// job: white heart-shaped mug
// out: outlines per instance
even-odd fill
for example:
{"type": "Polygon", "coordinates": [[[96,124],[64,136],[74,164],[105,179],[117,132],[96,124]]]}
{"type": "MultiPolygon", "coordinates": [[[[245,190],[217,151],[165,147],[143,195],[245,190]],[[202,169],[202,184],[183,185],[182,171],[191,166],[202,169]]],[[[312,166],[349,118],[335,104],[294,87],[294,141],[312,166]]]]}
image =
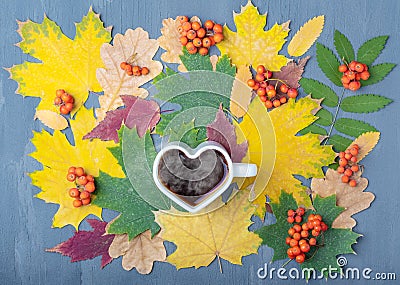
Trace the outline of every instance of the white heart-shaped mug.
{"type": "Polygon", "coordinates": [[[234,177],[252,177],[257,175],[257,167],[255,164],[239,163],[233,163],[230,156],[224,147],[219,143],[211,141],[207,141],[202,143],[193,149],[184,143],[180,142],[171,142],[163,146],[162,148],[155,158],[153,165],[153,179],[160,191],[173,201],[184,209],[192,213],[195,213],[206,207],[228,189],[234,177]],[[217,186],[205,194],[198,196],[185,196],[179,195],[170,190],[161,182],[159,174],[159,166],[162,158],[165,153],[171,150],[179,150],[187,157],[191,159],[197,158],[204,152],[208,150],[213,150],[218,152],[223,156],[224,164],[226,164],[226,172],[223,178],[217,186]],[[193,201],[193,197],[198,197],[196,201],[193,201]]]}

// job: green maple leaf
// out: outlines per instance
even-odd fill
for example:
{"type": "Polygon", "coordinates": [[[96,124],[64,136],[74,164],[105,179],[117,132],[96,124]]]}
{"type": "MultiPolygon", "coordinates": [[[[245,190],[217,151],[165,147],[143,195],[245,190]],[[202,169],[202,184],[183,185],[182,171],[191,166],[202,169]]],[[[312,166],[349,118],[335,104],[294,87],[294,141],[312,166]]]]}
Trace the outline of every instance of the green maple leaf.
{"type": "MultiPolygon", "coordinates": [[[[311,250],[306,256],[306,261],[301,264],[302,269],[309,269],[304,273],[309,274],[305,277],[309,279],[313,271],[311,269],[322,271],[326,277],[329,273],[323,268],[335,268],[339,269],[337,262],[336,256],[340,254],[354,253],[352,246],[360,235],[348,229],[341,229],[331,228],[332,223],[341,212],[343,212],[344,208],[336,206],[336,194],[325,198],[322,198],[318,196],[314,199],[313,204],[315,211],[308,211],[304,217],[305,220],[310,213],[317,213],[321,215],[324,222],[329,226],[328,230],[318,237],[317,241],[321,246],[316,249],[311,250]]],[[[288,258],[286,252],[288,248],[285,242],[288,232],[292,225],[288,223],[286,219],[288,210],[297,208],[296,202],[292,195],[282,191],[280,197],[279,203],[272,203],[271,205],[277,220],[275,224],[263,227],[255,232],[263,239],[263,243],[274,249],[274,255],[272,261],[288,258]]]]}
{"type": "Polygon", "coordinates": [[[193,119],[188,123],[183,122],[179,125],[175,125],[170,128],[168,132],[169,136],[169,140],[170,142],[174,141],[178,141],[186,143],[188,145],[193,148],[197,147],[199,144],[205,141],[205,139],[200,139],[198,138],[199,134],[199,128],[195,128],[195,119],[193,119]]]}

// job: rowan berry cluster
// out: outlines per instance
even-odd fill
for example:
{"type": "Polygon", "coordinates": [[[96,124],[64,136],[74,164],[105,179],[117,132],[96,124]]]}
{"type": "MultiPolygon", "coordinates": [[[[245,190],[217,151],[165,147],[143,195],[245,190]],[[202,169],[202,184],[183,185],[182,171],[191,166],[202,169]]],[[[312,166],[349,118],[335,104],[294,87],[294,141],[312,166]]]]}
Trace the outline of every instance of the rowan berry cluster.
{"type": "Polygon", "coordinates": [[[344,175],[341,177],[343,183],[348,183],[350,187],[355,187],[357,184],[356,180],[350,178],[354,175],[353,174],[359,171],[359,165],[357,164],[358,158],[357,158],[359,151],[359,147],[357,144],[353,144],[344,152],[340,152],[339,155],[339,167],[337,168],[337,172],[344,175]]]}
{"type": "Polygon", "coordinates": [[[58,89],[56,92],[56,96],[54,100],[54,105],[58,106],[61,114],[67,115],[71,112],[74,107],[74,100],[73,96],[67,93],[66,92],[66,91],[62,89],[58,89]]]}
{"type": "Polygon", "coordinates": [[[256,75],[252,78],[247,81],[248,86],[252,88],[255,93],[259,96],[260,100],[264,103],[265,107],[269,109],[274,107],[278,107],[287,102],[288,98],[296,98],[298,94],[297,89],[291,88],[284,82],[278,79],[273,79],[273,73],[266,69],[264,65],[259,65],[256,70],[256,75]],[[276,82],[275,84],[271,84],[271,82],[276,82]],[[277,93],[279,89],[280,93],[277,93]]]}
{"type": "Polygon", "coordinates": [[[356,61],[352,61],[347,65],[348,64],[343,64],[339,66],[338,70],[343,73],[341,80],[343,87],[352,91],[355,91],[361,88],[361,84],[360,80],[367,80],[370,76],[367,65],[356,61]]]}
{"type": "Polygon", "coordinates": [[[82,167],[73,167],[73,166],[68,169],[67,180],[71,182],[75,182],[76,187],[70,189],[69,192],[70,197],[74,198],[73,206],[77,208],[86,205],[90,204],[91,200],[91,195],[95,190],[94,177],[91,175],[87,175],[82,167]]]}
{"type": "Polygon", "coordinates": [[[121,69],[125,71],[128,76],[138,76],[145,75],[149,74],[150,70],[146,67],[141,67],[137,65],[133,65],[127,62],[121,62],[120,67],[121,69]]]}
{"type": "Polygon", "coordinates": [[[181,44],[186,47],[187,51],[191,54],[198,53],[202,55],[207,55],[209,52],[209,48],[217,43],[221,42],[224,38],[223,33],[223,29],[222,25],[214,23],[213,21],[209,20],[206,21],[203,26],[197,21],[190,22],[188,16],[180,16],[178,19],[181,25],[178,27],[178,31],[181,35],[180,40],[181,44]]]}
{"type": "Polygon", "coordinates": [[[305,215],[305,208],[300,207],[295,210],[292,209],[288,210],[287,216],[287,221],[291,224],[296,223],[288,231],[289,236],[286,239],[286,244],[289,245],[289,249],[287,250],[287,254],[290,259],[295,259],[299,263],[303,263],[306,258],[306,253],[310,252],[312,246],[322,246],[317,244],[317,238],[321,233],[326,231],[328,227],[323,221],[321,215],[317,214],[309,214],[307,221],[302,224],[304,213],[305,215]]]}

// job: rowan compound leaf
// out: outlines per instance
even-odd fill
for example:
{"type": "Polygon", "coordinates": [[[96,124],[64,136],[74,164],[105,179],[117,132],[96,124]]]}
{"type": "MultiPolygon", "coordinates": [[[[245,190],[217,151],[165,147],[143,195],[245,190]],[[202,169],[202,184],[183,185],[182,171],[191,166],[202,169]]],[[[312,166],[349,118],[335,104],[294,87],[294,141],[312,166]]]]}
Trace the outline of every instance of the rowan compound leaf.
{"type": "Polygon", "coordinates": [[[352,140],[350,139],[337,134],[333,134],[335,135],[330,136],[328,140],[327,144],[332,145],[334,150],[337,152],[344,151],[349,147],[352,142],[352,140]]]}
{"type": "MultiPolygon", "coordinates": [[[[110,28],[104,28],[103,24],[98,15],[90,9],[81,22],[76,24],[76,32],[73,40],[65,36],[58,25],[45,16],[42,23],[36,23],[29,20],[25,22],[18,22],[19,27],[18,32],[23,39],[18,45],[23,52],[41,61],[39,62],[24,62],[9,69],[12,79],[19,84],[16,93],[26,96],[41,97],[37,110],[47,110],[60,113],[54,104],[55,90],[64,89],[74,97],[74,108],[70,114],[74,115],[87,99],[90,91],[99,92],[103,90],[96,79],[96,69],[103,66],[100,56],[100,47],[111,40],[110,28]]],[[[51,127],[52,119],[43,123],[51,127]]],[[[44,114],[40,114],[36,116],[41,119],[44,114]]]]}
{"type": "Polygon", "coordinates": [[[331,88],[324,84],[316,80],[302,77],[300,81],[300,84],[306,94],[310,94],[313,99],[323,99],[322,104],[329,107],[335,107],[337,106],[339,101],[339,97],[337,95],[331,88]]]}
{"type": "Polygon", "coordinates": [[[356,144],[359,145],[359,153],[357,156],[358,161],[360,161],[366,157],[369,153],[375,147],[378,142],[380,137],[380,133],[378,132],[368,132],[361,135],[356,139],[354,140],[352,144],[356,144]]]}
{"type": "Polygon", "coordinates": [[[375,127],[374,127],[369,124],[362,121],[348,118],[338,118],[334,125],[335,129],[342,133],[352,137],[357,137],[364,133],[369,132],[375,132],[377,131],[375,127]]]}
{"type": "Polygon", "coordinates": [[[251,65],[255,67],[263,63],[268,70],[275,71],[279,71],[281,67],[287,65],[288,59],[284,56],[278,54],[284,43],[289,31],[289,22],[281,24],[276,24],[269,30],[263,31],[266,24],[267,16],[259,14],[257,9],[249,0],[247,5],[242,8],[239,14],[234,13],[234,20],[236,27],[236,32],[234,32],[225,25],[223,30],[224,36],[224,40],[217,44],[222,54],[227,54],[235,65],[251,65]]]}
{"type": "Polygon", "coordinates": [[[317,43],[316,46],[317,61],[320,68],[324,73],[327,77],[329,79],[336,85],[342,87],[343,85],[341,81],[342,74],[338,70],[340,63],[337,58],[330,49],[319,43],[317,43]]]}
{"type": "Polygon", "coordinates": [[[314,122],[317,124],[319,124],[323,126],[330,126],[333,122],[333,117],[332,113],[325,109],[321,109],[314,115],[318,117],[318,119],[314,122]]]}
{"type": "Polygon", "coordinates": [[[347,112],[358,113],[365,113],[376,112],[390,104],[393,100],[383,96],[372,94],[364,94],[360,95],[357,95],[344,98],[341,103],[340,107],[343,111],[347,112]]]}
{"type": "Polygon", "coordinates": [[[68,121],[61,115],[55,112],[48,110],[39,110],[37,111],[36,111],[34,119],[39,119],[43,124],[52,129],[57,130],[62,130],[68,127],[68,121]]]}
{"type": "Polygon", "coordinates": [[[214,141],[220,143],[226,149],[230,156],[233,162],[241,162],[243,158],[246,154],[248,148],[248,144],[246,141],[240,144],[237,143],[237,138],[235,128],[229,121],[222,109],[219,109],[216,115],[215,121],[207,126],[207,137],[209,141],[214,141]]]}
{"type": "Polygon", "coordinates": [[[251,217],[255,209],[248,200],[248,194],[239,191],[227,204],[214,211],[202,215],[190,216],[175,216],[159,212],[156,213],[157,217],[157,222],[162,226],[161,237],[166,240],[173,242],[177,247],[176,251],[167,257],[167,261],[175,265],[177,269],[192,267],[198,268],[202,266],[208,266],[216,257],[224,259],[234,264],[242,265],[241,258],[256,252],[262,240],[254,233],[249,231],[248,227],[252,224],[251,217]]]}
{"type": "MultiPolygon", "coordinates": [[[[355,59],[353,46],[346,36],[337,30],[335,30],[334,37],[334,44],[337,52],[341,60],[343,60],[348,63],[349,63],[355,59]]],[[[363,61],[360,62],[364,63],[363,61]]]]}
{"type": "MultiPolygon", "coordinates": [[[[317,119],[312,113],[321,106],[308,96],[297,101],[291,100],[286,104],[268,113],[272,122],[272,126],[267,125],[262,113],[266,109],[258,100],[254,100],[251,104],[248,112],[238,126],[249,144],[248,154],[243,161],[257,164],[259,171],[253,186],[256,195],[261,194],[252,202],[258,206],[256,214],[263,219],[267,194],[275,204],[278,200],[282,188],[288,193],[292,193],[297,202],[306,206],[312,206],[304,186],[292,176],[296,174],[306,177],[324,177],[322,166],[328,165],[334,161],[335,155],[330,146],[320,146],[319,135],[309,133],[302,136],[297,136],[298,132],[313,123],[317,119]],[[273,160],[273,152],[275,156],[272,174],[266,172],[272,171],[261,164],[265,158],[266,162],[273,160]],[[275,142],[271,142],[271,137],[270,126],[275,133],[275,142]],[[260,131],[262,136],[257,136],[260,131]],[[289,121],[283,118],[291,118],[289,121]],[[261,125],[258,120],[262,121],[261,125]]],[[[248,178],[244,186],[251,184],[255,178],[248,178]]],[[[243,141],[242,136],[238,141],[243,141]]]]}
{"type": "Polygon", "coordinates": [[[129,271],[134,268],[141,274],[148,274],[152,271],[153,265],[155,261],[160,261],[162,262],[166,260],[166,251],[163,243],[163,239],[158,234],[152,237],[150,231],[145,231],[130,241],[126,234],[116,235],[109,249],[110,257],[117,258],[122,255],[122,266],[125,270],[129,271]]]}
{"type": "Polygon", "coordinates": [[[71,262],[75,262],[85,260],[92,259],[98,256],[102,256],[101,263],[101,268],[103,268],[112,261],[113,258],[109,255],[109,248],[114,239],[114,235],[106,234],[105,229],[107,223],[94,219],[88,219],[87,221],[93,229],[92,231],[78,231],[74,233],[74,236],[69,239],[46,251],[51,252],[56,252],[62,254],[62,255],[71,257],[71,262]]]}
{"type": "Polygon", "coordinates": [[[305,23],[293,37],[288,46],[288,51],[289,55],[298,57],[301,56],[308,51],[308,50],[314,43],[318,38],[323,30],[325,17],[321,15],[311,19],[305,23]]]}
{"type": "Polygon", "coordinates": [[[237,67],[237,73],[235,79],[233,83],[231,94],[230,108],[230,112],[235,116],[239,118],[244,116],[248,109],[252,96],[252,90],[247,84],[248,79],[252,78],[252,75],[249,66],[241,65],[237,67]]]}
{"type": "Polygon", "coordinates": [[[361,177],[361,173],[357,172],[355,176],[353,176],[357,183],[357,187],[350,187],[348,184],[341,181],[341,174],[332,169],[328,169],[325,178],[319,179],[312,179],[311,184],[311,189],[314,196],[317,195],[321,196],[322,198],[336,194],[336,205],[346,209],[336,218],[332,224],[332,228],[347,228],[351,229],[356,225],[356,221],[351,216],[368,208],[376,196],[369,192],[364,192],[368,185],[368,180],[361,177]]]}
{"type": "Polygon", "coordinates": [[[396,65],[397,64],[389,63],[384,63],[380,64],[369,67],[368,71],[370,72],[370,76],[368,80],[364,81],[361,81],[362,86],[366,86],[378,83],[379,82],[385,78],[392,70],[396,65]]]}
{"type": "Polygon", "coordinates": [[[141,97],[147,97],[148,92],[141,86],[157,76],[163,69],[161,62],[152,59],[159,48],[157,40],[149,38],[148,33],[141,28],[136,28],[135,30],[129,29],[123,34],[117,34],[113,39],[113,45],[109,44],[104,44],[101,48],[101,57],[106,68],[99,68],[96,73],[97,78],[104,91],[104,95],[99,97],[100,108],[95,109],[98,121],[104,120],[107,112],[118,108],[123,105],[120,95],[129,95],[141,97]],[[142,67],[147,67],[149,71],[148,75],[134,76],[127,75],[125,71],[120,68],[121,62],[127,62],[142,67]]]}
{"type": "Polygon", "coordinates": [[[386,43],[388,39],[388,36],[379,36],[371,39],[365,42],[359,49],[357,55],[357,60],[369,66],[370,65],[374,62],[381,52],[385,46],[386,43]]]}
{"type": "MultiPolygon", "coordinates": [[[[74,187],[74,183],[67,181],[66,177],[69,167],[74,166],[80,166],[84,168],[87,173],[96,177],[99,175],[100,170],[113,177],[122,178],[124,174],[117,161],[107,149],[116,145],[114,142],[105,142],[97,139],[90,141],[81,139],[95,124],[95,120],[92,110],[82,108],[77,114],[74,120],[70,120],[71,128],[73,132],[75,145],[73,146],[69,143],[65,135],[59,131],[54,131],[53,136],[46,131],[35,132],[31,142],[37,150],[29,155],[43,165],[43,169],[34,172],[30,174],[32,184],[42,190],[35,196],[49,203],[59,204],[60,206],[53,220],[53,227],[63,227],[68,224],[73,225],[77,230],[80,223],[87,215],[91,214],[100,217],[102,209],[92,203],[83,207],[77,208],[73,207],[72,203],[73,199],[69,196],[68,191],[70,188],[74,187]]],[[[93,201],[95,201],[97,195],[93,195],[93,201]]]]}
{"type": "Polygon", "coordinates": [[[163,49],[167,51],[161,55],[161,59],[165,62],[170,63],[181,63],[180,57],[183,53],[182,52],[182,45],[179,39],[181,35],[180,35],[177,28],[181,25],[178,19],[179,16],[174,19],[171,18],[165,19],[162,22],[163,27],[161,29],[161,35],[158,39],[159,46],[163,49]]]}
{"type": "Polygon", "coordinates": [[[118,131],[121,127],[123,123],[129,128],[136,127],[139,136],[143,137],[147,130],[152,130],[156,125],[160,119],[160,112],[159,105],[154,100],[147,100],[137,97],[123,95],[121,98],[126,108],[109,111],[106,113],[106,117],[96,127],[82,138],[87,139],[99,138],[102,140],[113,140],[117,143],[119,142],[118,131]]]}

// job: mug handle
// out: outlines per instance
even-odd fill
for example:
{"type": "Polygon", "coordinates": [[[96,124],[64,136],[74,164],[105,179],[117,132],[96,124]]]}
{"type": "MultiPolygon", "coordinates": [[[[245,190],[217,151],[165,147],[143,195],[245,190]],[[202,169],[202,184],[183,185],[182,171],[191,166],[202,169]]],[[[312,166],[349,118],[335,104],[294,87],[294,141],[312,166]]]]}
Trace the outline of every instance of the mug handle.
{"type": "Polygon", "coordinates": [[[256,164],[240,163],[234,163],[232,164],[233,168],[233,172],[232,170],[233,176],[234,177],[252,177],[257,175],[257,166],[256,164]]]}

